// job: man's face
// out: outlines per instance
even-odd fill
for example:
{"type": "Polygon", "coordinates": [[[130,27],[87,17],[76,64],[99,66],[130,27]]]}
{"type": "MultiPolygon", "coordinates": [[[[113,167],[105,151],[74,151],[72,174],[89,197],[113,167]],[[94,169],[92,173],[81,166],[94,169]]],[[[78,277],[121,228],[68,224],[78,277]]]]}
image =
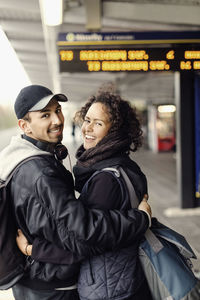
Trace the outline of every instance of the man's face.
{"type": "Polygon", "coordinates": [[[27,127],[25,133],[29,136],[37,140],[52,143],[58,143],[62,141],[63,135],[64,118],[61,107],[57,100],[53,99],[52,99],[44,109],[40,111],[30,112],[29,113],[29,121],[27,121],[26,125],[27,127]]]}

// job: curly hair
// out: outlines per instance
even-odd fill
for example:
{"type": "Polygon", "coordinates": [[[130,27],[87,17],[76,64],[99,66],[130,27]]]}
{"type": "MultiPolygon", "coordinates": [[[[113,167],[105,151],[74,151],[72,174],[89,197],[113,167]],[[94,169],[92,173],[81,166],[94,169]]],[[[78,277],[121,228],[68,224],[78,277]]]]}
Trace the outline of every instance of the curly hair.
{"type": "Polygon", "coordinates": [[[81,124],[84,120],[87,113],[92,104],[97,103],[102,103],[106,107],[110,117],[111,125],[112,123],[109,133],[115,132],[121,135],[121,136],[125,135],[129,138],[130,142],[130,146],[129,150],[135,152],[142,144],[142,133],[141,126],[135,107],[132,107],[129,101],[123,100],[119,95],[108,92],[101,92],[95,96],[91,96],[83,107],[76,113],[75,117],[75,121],[81,124]]]}

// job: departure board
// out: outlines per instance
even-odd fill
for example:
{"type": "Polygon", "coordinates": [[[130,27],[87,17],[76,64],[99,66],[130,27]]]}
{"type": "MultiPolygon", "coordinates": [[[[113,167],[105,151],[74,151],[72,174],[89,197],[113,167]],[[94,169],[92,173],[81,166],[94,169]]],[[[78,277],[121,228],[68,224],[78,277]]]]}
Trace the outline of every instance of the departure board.
{"type": "Polygon", "coordinates": [[[84,50],[65,50],[63,49],[59,50],[60,62],[60,68],[61,72],[92,72],[109,71],[113,72],[120,71],[145,71],[143,72],[152,71],[192,71],[200,70],[200,46],[199,49],[192,50],[187,48],[183,49],[170,49],[172,48],[164,49],[156,48],[150,49],[139,49],[135,50],[131,49],[120,49],[100,50],[96,49],[84,50]]]}
{"type": "MultiPolygon", "coordinates": [[[[182,35],[180,40],[176,35],[174,39],[169,39],[169,35],[166,39],[148,39],[144,40],[138,39],[130,39],[131,36],[129,32],[129,39],[125,39],[125,34],[119,36],[118,40],[105,38],[109,35],[104,35],[102,39],[100,40],[93,38],[85,40],[74,40],[74,37],[70,36],[68,41],[58,41],[58,51],[60,68],[60,72],[134,72],[140,71],[144,72],[153,71],[200,71],[200,32],[195,37],[190,35],[190,38],[184,39],[182,35]]],[[[93,35],[86,34],[90,37],[93,35]]]]}

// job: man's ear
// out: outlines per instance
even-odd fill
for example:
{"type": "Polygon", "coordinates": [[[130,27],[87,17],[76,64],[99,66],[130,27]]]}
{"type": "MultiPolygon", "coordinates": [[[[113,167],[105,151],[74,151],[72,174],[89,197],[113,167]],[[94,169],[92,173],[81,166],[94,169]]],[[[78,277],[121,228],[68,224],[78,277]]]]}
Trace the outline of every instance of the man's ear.
{"type": "Polygon", "coordinates": [[[19,119],[18,122],[18,124],[21,130],[26,134],[27,134],[31,133],[31,129],[28,121],[23,119],[19,119]]]}

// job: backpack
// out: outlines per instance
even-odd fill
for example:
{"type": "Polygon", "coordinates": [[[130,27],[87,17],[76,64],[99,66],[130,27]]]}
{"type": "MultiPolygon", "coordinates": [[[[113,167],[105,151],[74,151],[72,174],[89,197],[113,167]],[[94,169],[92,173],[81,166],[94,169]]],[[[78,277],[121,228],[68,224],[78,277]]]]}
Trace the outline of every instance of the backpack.
{"type": "Polygon", "coordinates": [[[14,174],[19,167],[24,163],[28,161],[33,159],[34,157],[32,156],[20,162],[13,170],[5,181],[0,179],[0,290],[5,290],[10,288],[18,282],[23,276],[28,265],[28,261],[18,248],[16,242],[17,225],[15,222],[15,218],[13,214],[12,204],[10,200],[9,184],[14,174]]]}
{"type": "MultiPolygon", "coordinates": [[[[190,259],[192,258],[196,259],[196,256],[186,240],[182,235],[161,223],[156,219],[152,217],[152,225],[150,230],[149,228],[145,234],[145,239],[140,243],[139,250],[139,258],[153,298],[155,300],[200,300],[200,280],[196,278],[192,270],[192,264],[190,259]]],[[[120,173],[126,185],[129,196],[129,200],[131,201],[131,206],[136,208],[139,203],[134,187],[126,173],[122,167],[117,168],[118,174],[120,173]]],[[[112,168],[105,168],[111,170],[115,177],[117,172],[112,168]]],[[[119,179],[119,175],[117,175],[117,179],[120,185],[122,184],[119,179]]]]}

